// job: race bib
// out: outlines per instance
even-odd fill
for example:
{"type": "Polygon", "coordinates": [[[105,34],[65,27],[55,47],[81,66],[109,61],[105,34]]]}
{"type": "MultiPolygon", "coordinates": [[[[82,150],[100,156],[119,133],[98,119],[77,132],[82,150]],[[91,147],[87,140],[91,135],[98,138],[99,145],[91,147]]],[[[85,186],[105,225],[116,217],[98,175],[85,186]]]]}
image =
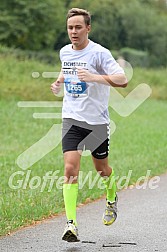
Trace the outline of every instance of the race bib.
{"type": "Polygon", "coordinates": [[[68,95],[75,97],[86,96],[87,94],[87,86],[86,82],[82,82],[77,79],[75,79],[67,78],[66,80],[65,78],[64,84],[65,82],[65,87],[68,95]]]}

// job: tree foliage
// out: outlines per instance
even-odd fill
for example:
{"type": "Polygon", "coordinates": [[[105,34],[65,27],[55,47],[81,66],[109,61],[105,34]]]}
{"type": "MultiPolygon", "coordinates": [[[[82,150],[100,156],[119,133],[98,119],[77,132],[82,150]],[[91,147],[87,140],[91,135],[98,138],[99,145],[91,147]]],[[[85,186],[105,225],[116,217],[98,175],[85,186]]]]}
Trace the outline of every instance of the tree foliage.
{"type": "Polygon", "coordinates": [[[32,0],[27,1],[23,0],[3,0],[1,4],[0,11],[0,42],[5,44],[9,46],[19,47],[23,49],[41,50],[42,48],[53,47],[58,33],[60,32],[60,28],[63,23],[62,15],[64,17],[65,12],[63,4],[61,0],[55,2],[54,0],[48,0],[44,1],[32,0]]]}
{"type": "Polygon", "coordinates": [[[114,50],[118,50],[124,47],[132,48],[145,51],[150,55],[150,60],[152,65],[166,65],[167,59],[167,31],[166,27],[167,21],[167,0],[131,0],[127,1],[121,0],[93,0],[95,1],[86,0],[82,1],[78,0],[39,0],[1,0],[0,13],[0,43],[4,44],[8,46],[17,47],[24,49],[35,50],[40,50],[59,49],[69,41],[66,30],[66,14],[68,9],[74,7],[84,8],[90,11],[92,15],[92,30],[90,34],[90,38],[108,48],[114,50]]]}

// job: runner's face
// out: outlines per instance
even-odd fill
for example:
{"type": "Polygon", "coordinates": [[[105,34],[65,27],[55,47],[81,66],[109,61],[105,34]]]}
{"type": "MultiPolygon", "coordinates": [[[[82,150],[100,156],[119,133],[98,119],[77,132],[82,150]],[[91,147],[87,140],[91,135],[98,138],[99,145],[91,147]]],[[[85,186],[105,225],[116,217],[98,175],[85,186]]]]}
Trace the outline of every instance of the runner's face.
{"type": "Polygon", "coordinates": [[[69,38],[73,46],[73,49],[76,50],[80,50],[86,47],[88,43],[88,34],[90,30],[90,25],[86,25],[84,21],[84,17],[82,16],[73,16],[75,17],[70,17],[67,21],[67,29],[69,38]]]}

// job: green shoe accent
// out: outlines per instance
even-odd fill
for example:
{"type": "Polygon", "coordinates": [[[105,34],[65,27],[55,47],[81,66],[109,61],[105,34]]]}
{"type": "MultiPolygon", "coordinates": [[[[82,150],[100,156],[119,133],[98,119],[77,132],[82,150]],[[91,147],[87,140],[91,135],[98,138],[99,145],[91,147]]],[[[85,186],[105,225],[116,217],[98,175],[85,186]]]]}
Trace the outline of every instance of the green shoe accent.
{"type": "Polygon", "coordinates": [[[113,221],[114,223],[117,217],[117,205],[118,199],[117,195],[114,202],[106,201],[106,208],[104,213],[103,216],[102,220],[104,225],[108,225],[106,226],[113,224],[113,221]]]}

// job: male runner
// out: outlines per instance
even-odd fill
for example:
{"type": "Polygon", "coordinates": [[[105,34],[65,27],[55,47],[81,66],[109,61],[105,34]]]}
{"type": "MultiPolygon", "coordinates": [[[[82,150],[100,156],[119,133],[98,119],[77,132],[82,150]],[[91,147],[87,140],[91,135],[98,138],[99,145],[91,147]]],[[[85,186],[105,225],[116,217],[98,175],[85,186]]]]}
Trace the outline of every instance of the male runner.
{"type": "Polygon", "coordinates": [[[76,214],[76,206],[78,190],[78,177],[80,166],[81,154],[83,149],[90,149],[94,165],[97,171],[101,176],[106,188],[106,207],[103,216],[103,224],[110,225],[117,219],[117,203],[116,186],[114,178],[114,172],[108,163],[109,135],[109,119],[108,104],[110,92],[110,86],[117,87],[127,87],[127,80],[123,70],[113,58],[109,50],[94,42],[88,39],[88,35],[91,29],[91,15],[85,10],[76,8],[72,8],[67,15],[67,29],[69,38],[72,43],[63,47],[60,51],[60,58],[62,65],[61,73],[58,78],[51,86],[51,89],[55,95],[59,92],[63,82],[65,87],[62,112],[63,123],[62,136],[63,134],[62,144],[64,156],[64,167],[65,179],[63,187],[63,194],[67,219],[67,223],[63,234],[62,239],[69,242],[75,242],[79,241],[78,234],[76,214]]]}

